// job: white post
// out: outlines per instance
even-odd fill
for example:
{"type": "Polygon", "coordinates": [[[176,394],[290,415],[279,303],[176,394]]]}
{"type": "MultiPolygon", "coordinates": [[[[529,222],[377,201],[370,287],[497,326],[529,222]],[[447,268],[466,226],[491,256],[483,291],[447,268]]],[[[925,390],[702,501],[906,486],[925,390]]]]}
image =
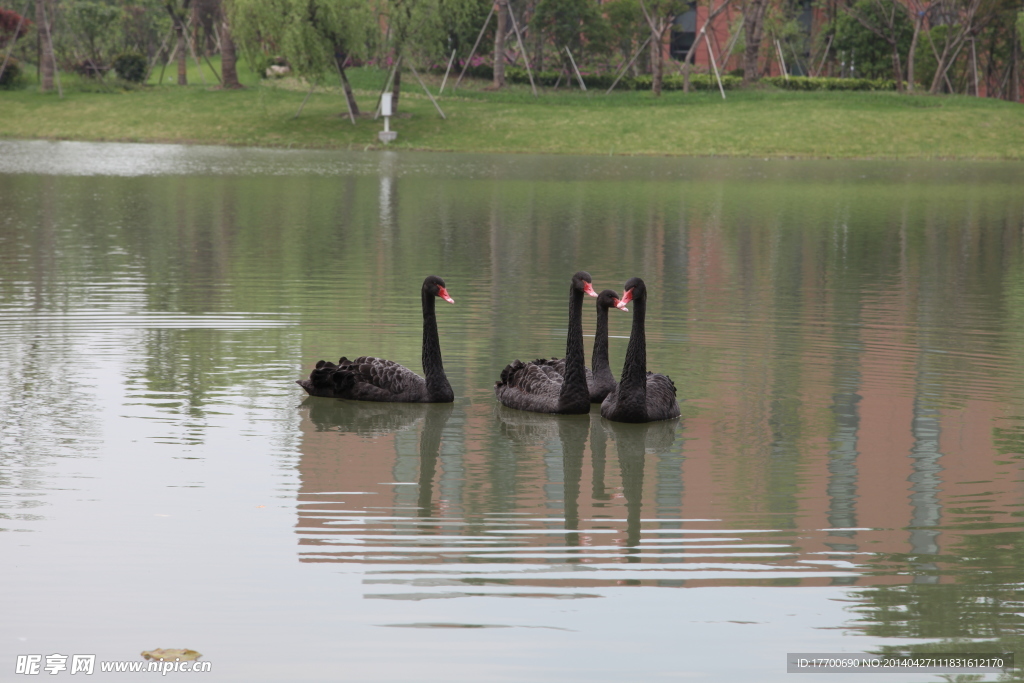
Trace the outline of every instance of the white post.
{"type": "Polygon", "coordinates": [[[386,92],[381,94],[380,108],[381,114],[384,118],[384,130],[378,133],[378,137],[380,141],[386,144],[397,138],[397,132],[389,129],[389,117],[393,115],[392,104],[392,92],[386,92]]]}

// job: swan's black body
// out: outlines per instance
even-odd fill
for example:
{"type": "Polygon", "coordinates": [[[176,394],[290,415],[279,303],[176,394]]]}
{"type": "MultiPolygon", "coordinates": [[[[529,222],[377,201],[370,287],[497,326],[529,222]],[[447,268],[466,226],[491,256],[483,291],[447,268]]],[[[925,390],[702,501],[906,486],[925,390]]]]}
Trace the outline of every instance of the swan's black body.
{"type": "MultiPolygon", "coordinates": [[[[611,290],[604,290],[599,293],[596,306],[597,310],[597,321],[590,369],[585,367],[588,389],[591,403],[601,403],[608,394],[617,384],[610,368],[608,350],[608,313],[610,308],[617,307],[619,300],[617,293],[611,290]]],[[[560,375],[564,376],[565,368],[565,358],[548,360],[538,360],[533,363],[547,365],[560,375]]]]}
{"type": "Polygon", "coordinates": [[[625,285],[622,304],[632,301],[634,305],[632,328],[620,381],[602,402],[601,415],[610,420],[633,423],[642,423],[670,419],[681,415],[676,396],[676,389],[671,379],[666,375],[646,372],[645,314],[646,308],[646,286],[641,278],[631,278],[625,285]]]}
{"type": "Polygon", "coordinates": [[[455,303],[447,293],[444,281],[436,276],[428,276],[424,281],[421,292],[423,317],[422,363],[425,378],[390,360],[366,356],[352,360],[342,357],[337,364],[320,360],[307,380],[296,380],[310,395],[366,401],[418,403],[449,403],[454,401],[454,394],[444,372],[439,342],[435,312],[435,298],[439,297],[450,303],[455,303]]]}
{"type": "Polygon", "coordinates": [[[500,380],[495,384],[495,395],[501,403],[511,408],[536,412],[566,414],[584,414],[590,411],[590,399],[585,368],[582,323],[582,302],[585,294],[597,296],[592,287],[589,273],[580,271],[573,276],[570,292],[569,319],[564,370],[560,373],[551,362],[543,360],[525,363],[517,359],[503,369],[500,380]]]}

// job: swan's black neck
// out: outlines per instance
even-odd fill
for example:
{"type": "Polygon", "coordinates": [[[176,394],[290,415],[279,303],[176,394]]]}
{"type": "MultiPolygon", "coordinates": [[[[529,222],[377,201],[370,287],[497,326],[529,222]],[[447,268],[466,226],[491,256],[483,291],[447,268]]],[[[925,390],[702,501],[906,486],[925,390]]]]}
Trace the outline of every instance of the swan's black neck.
{"type": "Polygon", "coordinates": [[[592,353],[591,370],[595,375],[600,371],[609,370],[608,337],[608,318],[609,310],[607,306],[597,305],[597,318],[594,343],[592,353]]]}
{"type": "Polygon", "coordinates": [[[646,349],[645,328],[646,290],[641,290],[633,300],[633,318],[630,338],[627,348],[623,370],[621,377],[619,392],[620,397],[626,395],[639,398],[640,405],[646,405],[646,349]]]}
{"type": "Polygon", "coordinates": [[[565,363],[565,374],[559,395],[559,413],[581,414],[589,412],[590,408],[589,392],[585,372],[585,358],[582,325],[582,308],[584,292],[571,285],[570,292],[569,319],[565,363]]]}
{"type": "Polygon", "coordinates": [[[435,311],[435,296],[424,289],[421,294],[422,298],[423,324],[422,354],[421,359],[427,389],[428,397],[435,402],[449,402],[454,400],[454,395],[444,371],[439,341],[435,311]]]}

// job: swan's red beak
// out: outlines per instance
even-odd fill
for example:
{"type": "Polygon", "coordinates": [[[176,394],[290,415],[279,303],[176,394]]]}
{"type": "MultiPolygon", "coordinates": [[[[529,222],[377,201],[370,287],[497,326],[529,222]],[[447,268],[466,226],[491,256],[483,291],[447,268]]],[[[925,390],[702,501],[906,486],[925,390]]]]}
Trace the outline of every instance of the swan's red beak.
{"type": "Polygon", "coordinates": [[[617,301],[616,307],[624,311],[628,311],[628,308],[625,306],[632,300],[633,296],[632,294],[633,290],[632,289],[625,291],[623,298],[617,301]]]}
{"type": "Polygon", "coordinates": [[[454,304],[454,300],[448,295],[446,288],[442,287],[438,287],[438,296],[447,302],[454,304]]]}
{"type": "Polygon", "coordinates": [[[626,302],[619,299],[615,297],[614,302],[615,307],[621,310],[629,312],[626,306],[626,302]]]}
{"type": "Polygon", "coordinates": [[[594,290],[591,283],[587,282],[584,282],[584,293],[590,296],[594,297],[598,297],[598,294],[594,290]]]}

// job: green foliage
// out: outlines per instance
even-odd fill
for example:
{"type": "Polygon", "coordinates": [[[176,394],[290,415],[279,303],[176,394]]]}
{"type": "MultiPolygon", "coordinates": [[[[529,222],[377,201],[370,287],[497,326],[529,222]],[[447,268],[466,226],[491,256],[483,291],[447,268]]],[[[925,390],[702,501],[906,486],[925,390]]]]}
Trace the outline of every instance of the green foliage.
{"type": "Polygon", "coordinates": [[[344,60],[346,56],[360,57],[367,54],[371,46],[375,20],[367,4],[356,0],[234,0],[231,9],[231,20],[235,38],[252,65],[263,73],[268,58],[284,57],[298,75],[314,81],[337,70],[335,59],[344,60]]]}
{"type": "Polygon", "coordinates": [[[147,56],[155,55],[171,28],[171,20],[161,0],[133,0],[129,3],[122,0],[123,11],[116,42],[116,53],[127,52],[137,52],[147,56]]]}
{"type": "MultiPolygon", "coordinates": [[[[578,84],[574,75],[567,83],[563,71],[542,71],[533,73],[535,83],[541,87],[554,87],[560,80],[561,86],[570,89],[577,88],[578,84]]],[[[636,77],[626,76],[619,80],[615,90],[650,90],[652,86],[652,76],[644,74],[636,77]]],[[[615,73],[583,74],[583,79],[588,89],[599,90],[607,90],[615,80],[615,73]]],[[[692,74],[690,80],[691,90],[718,90],[718,83],[713,74],[692,74]]],[[[525,69],[517,67],[507,67],[506,78],[511,83],[524,84],[528,83],[528,75],[525,69]]],[[[683,90],[683,77],[679,75],[671,75],[663,77],[663,90],[683,90]]],[[[722,76],[723,88],[727,90],[737,88],[743,79],[735,76],[722,76]]]]}
{"type": "Polygon", "coordinates": [[[108,63],[111,55],[117,48],[121,33],[118,29],[123,17],[123,13],[120,7],[102,2],[97,2],[90,0],[74,0],[66,6],[64,16],[73,41],[69,44],[75,48],[71,51],[76,54],[84,51],[82,63],[88,63],[90,73],[108,63]]]}
{"type": "Polygon", "coordinates": [[[598,10],[598,6],[589,0],[540,0],[530,24],[561,53],[559,57],[567,63],[568,59],[564,52],[565,46],[571,50],[575,59],[580,60],[585,53],[602,53],[607,51],[613,39],[612,31],[607,19],[598,10]]]}
{"type": "MultiPolygon", "coordinates": [[[[960,96],[901,97],[891,92],[797,92],[768,88],[730,90],[724,100],[714,88],[687,93],[667,90],[659,100],[647,92],[620,90],[607,95],[563,87],[534,98],[528,85],[515,84],[497,91],[482,90],[490,83],[475,81],[438,100],[449,119],[442,120],[426,96],[410,87],[402,102],[410,116],[392,121],[400,135],[390,148],[474,152],[608,154],[612,144],[616,154],[669,154],[774,157],[1024,160],[1024,106],[992,99],[960,96]],[[500,119],[501,135],[495,135],[495,120],[500,119]]],[[[299,118],[294,118],[309,89],[287,81],[266,81],[260,86],[252,76],[244,90],[216,91],[190,78],[191,86],[144,88],[116,97],[107,92],[83,93],[63,78],[65,98],[41,94],[34,87],[0,93],[0,137],[11,139],[129,140],[328,149],[360,149],[376,144],[381,123],[365,117],[354,125],[337,115],[344,109],[340,86],[315,89],[299,118]]],[[[351,70],[360,108],[371,111],[387,70],[362,67],[351,70]]],[[[441,77],[428,76],[428,84],[435,92],[441,77]]]]}
{"type": "MultiPolygon", "coordinates": [[[[614,46],[625,59],[630,58],[637,48],[650,34],[650,30],[645,21],[638,0],[613,0],[601,6],[602,12],[606,18],[609,29],[614,37],[614,46]]],[[[638,60],[642,65],[647,63],[649,52],[645,52],[638,60]]]]}
{"type": "MultiPolygon", "coordinates": [[[[762,78],[760,83],[791,91],[895,91],[895,82],[890,79],[835,78],[823,77],[789,77],[779,76],[762,78]]],[[[616,90],[630,90],[641,91],[650,90],[652,86],[652,76],[644,74],[636,77],[624,77],[616,84],[616,90]]],[[[690,78],[690,89],[696,91],[716,91],[719,83],[713,74],[692,74],[690,78]]],[[[614,79],[614,74],[584,74],[584,81],[589,89],[604,90],[610,87],[614,79]]],[[[542,87],[554,87],[559,80],[560,71],[543,71],[533,73],[535,83],[542,87]]],[[[681,75],[671,74],[663,78],[663,89],[667,91],[683,91],[684,81],[681,75]]],[[[510,67],[506,71],[506,76],[510,83],[528,84],[528,76],[524,68],[510,67]]],[[[722,85],[725,90],[738,89],[742,83],[742,72],[722,75],[722,85]]],[[[486,79],[490,78],[490,67],[476,67],[481,73],[475,77],[486,79]]],[[[574,78],[567,84],[562,74],[561,85],[570,89],[578,87],[574,78]]]]}
{"type": "MultiPolygon", "coordinates": [[[[929,44],[933,44],[940,53],[947,39],[950,29],[949,25],[939,25],[928,31],[922,31],[919,40],[915,63],[915,81],[921,84],[926,88],[930,86],[934,78],[938,63],[935,54],[929,44]]],[[[952,68],[950,74],[952,77],[952,68]]]]}
{"type": "MultiPolygon", "coordinates": [[[[442,30],[432,38],[435,44],[425,46],[427,52],[437,56],[436,61],[445,64],[452,51],[456,51],[457,59],[467,59],[477,35],[491,7],[490,0],[438,0],[438,10],[442,30]]],[[[516,15],[520,17],[520,11],[516,9],[516,15]]]]}
{"type": "MultiPolygon", "coordinates": [[[[892,77],[893,73],[892,50],[888,42],[866,27],[854,16],[847,12],[841,12],[828,30],[834,32],[835,37],[833,51],[848,69],[853,64],[855,76],[870,78],[892,77]]],[[[907,55],[913,32],[913,25],[904,6],[892,0],[857,0],[852,9],[853,13],[888,34],[886,14],[894,12],[897,45],[900,55],[907,55]]]]}
{"type": "Polygon", "coordinates": [[[137,52],[127,52],[119,55],[113,60],[113,67],[120,78],[131,83],[141,83],[146,79],[148,63],[145,57],[141,54],[137,52]]]}
{"type": "MultiPolygon", "coordinates": [[[[0,77],[0,88],[5,89],[12,89],[21,85],[21,70],[20,65],[17,59],[11,57],[8,61],[3,73],[0,77]]],[[[2,63],[3,59],[0,59],[0,63],[2,63]]]]}
{"type": "Polygon", "coordinates": [[[800,91],[893,91],[897,88],[894,80],[888,79],[812,77],[802,77],[794,76],[787,79],[783,76],[761,78],[761,83],[787,90],[800,91]]]}

